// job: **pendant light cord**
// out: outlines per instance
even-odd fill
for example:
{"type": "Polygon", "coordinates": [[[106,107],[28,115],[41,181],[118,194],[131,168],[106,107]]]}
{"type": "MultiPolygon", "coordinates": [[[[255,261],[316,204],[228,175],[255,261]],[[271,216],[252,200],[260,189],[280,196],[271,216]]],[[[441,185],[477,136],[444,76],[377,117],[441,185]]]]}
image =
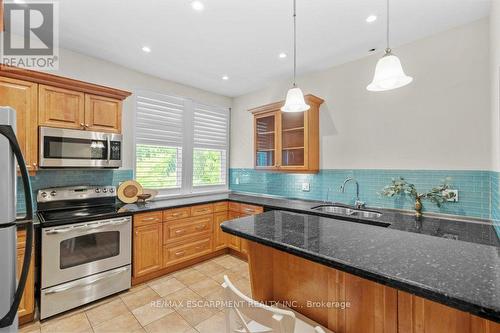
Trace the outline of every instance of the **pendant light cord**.
{"type": "Polygon", "coordinates": [[[390,12],[389,1],[391,0],[387,0],[387,20],[386,25],[387,23],[386,30],[386,36],[387,46],[386,50],[389,50],[390,52],[390,35],[389,31],[390,19],[390,12]]]}
{"type": "Polygon", "coordinates": [[[293,67],[294,65],[293,80],[293,87],[296,87],[296,55],[297,51],[296,42],[296,0],[293,0],[293,28],[294,48],[294,56],[293,63],[294,61],[293,67]]]}

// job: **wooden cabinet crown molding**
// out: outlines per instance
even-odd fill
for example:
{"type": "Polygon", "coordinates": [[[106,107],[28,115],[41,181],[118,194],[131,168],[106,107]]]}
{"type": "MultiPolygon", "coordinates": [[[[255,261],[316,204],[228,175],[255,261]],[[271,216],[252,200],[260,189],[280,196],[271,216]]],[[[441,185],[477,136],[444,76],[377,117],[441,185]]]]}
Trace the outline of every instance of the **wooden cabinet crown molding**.
{"type": "MultiPolygon", "coordinates": [[[[282,101],[276,102],[275,102],[254,108],[247,110],[250,112],[254,114],[270,112],[271,111],[275,111],[281,108],[282,107],[285,101],[283,99],[282,101]]],[[[324,101],[322,98],[316,96],[311,94],[308,94],[304,96],[306,103],[310,104],[314,104],[319,107],[324,101]]]]}
{"type": "Polygon", "coordinates": [[[28,81],[60,88],[91,94],[123,100],[130,96],[131,92],[100,85],[90,83],[43,72],[36,71],[3,65],[0,65],[0,76],[8,77],[16,79],[28,81]]]}

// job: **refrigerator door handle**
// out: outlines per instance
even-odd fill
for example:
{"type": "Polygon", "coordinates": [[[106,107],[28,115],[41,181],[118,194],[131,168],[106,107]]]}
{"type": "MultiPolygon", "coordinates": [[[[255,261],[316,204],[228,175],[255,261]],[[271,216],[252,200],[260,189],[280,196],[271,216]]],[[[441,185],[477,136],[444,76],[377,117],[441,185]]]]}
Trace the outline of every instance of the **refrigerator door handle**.
{"type": "Polygon", "coordinates": [[[26,217],[16,220],[17,223],[23,222],[25,223],[26,233],[25,256],[24,254],[23,265],[21,274],[11,307],[7,313],[0,320],[0,328],[8,327],[13,323],[16,317],[18,308],[24,291],[29,270],[31,260],[33,236],[33,215],[32,192],[28,171],[19,145],[12,126],[8,125],[0,125],[0,134],[8,139],[9,143],[18,163],[22,177],[24,192],[26,207],[26,217]]]}

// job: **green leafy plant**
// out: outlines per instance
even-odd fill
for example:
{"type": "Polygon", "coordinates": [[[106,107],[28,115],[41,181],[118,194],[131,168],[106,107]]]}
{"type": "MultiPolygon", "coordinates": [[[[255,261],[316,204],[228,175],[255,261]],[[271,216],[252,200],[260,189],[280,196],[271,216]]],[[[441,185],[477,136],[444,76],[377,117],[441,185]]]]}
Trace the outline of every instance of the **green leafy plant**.
{"type": "Polygon", "coordinates": [[[449,184],[450,179],[448,178],[441,184],[427,192],[419,193],[414,184],[408,182],[403,178],[401,177],[397,179],[392,179],[392,183],[386,186],[380,194],[384,196],[391,197],[397,195],[401,195],[406,194],[417,201],[420,201],[425,199],[431,201],[439,207],[448,200],[453,198],[455,194],[445,191],[451,188],[449,184]]]}

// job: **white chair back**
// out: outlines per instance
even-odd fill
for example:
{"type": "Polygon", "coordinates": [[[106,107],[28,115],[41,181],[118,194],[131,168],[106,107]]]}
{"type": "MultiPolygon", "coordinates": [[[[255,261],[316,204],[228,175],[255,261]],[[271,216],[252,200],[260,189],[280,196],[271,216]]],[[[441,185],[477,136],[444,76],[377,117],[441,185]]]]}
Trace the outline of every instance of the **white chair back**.
{"type": "Polygon", "coordinates": [[[295,314],[291,311],[273,307],[263,304],[252,299],[241,293],[230,281],[227,276],[224,276],[224,282],[222,286],[225,290],[227,304],[225,305],[226,311],[226,333],[293,333],[295,326],[295,314]]]}

